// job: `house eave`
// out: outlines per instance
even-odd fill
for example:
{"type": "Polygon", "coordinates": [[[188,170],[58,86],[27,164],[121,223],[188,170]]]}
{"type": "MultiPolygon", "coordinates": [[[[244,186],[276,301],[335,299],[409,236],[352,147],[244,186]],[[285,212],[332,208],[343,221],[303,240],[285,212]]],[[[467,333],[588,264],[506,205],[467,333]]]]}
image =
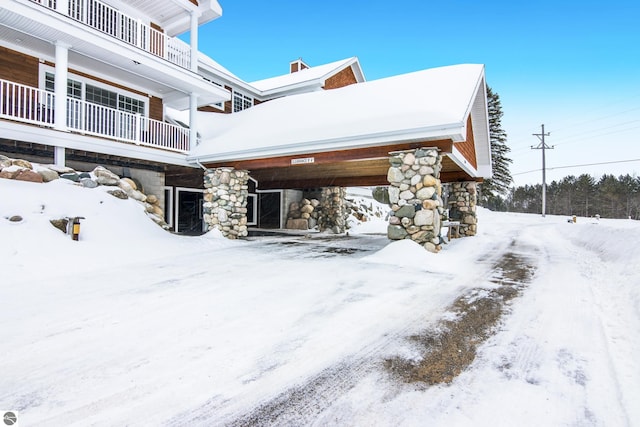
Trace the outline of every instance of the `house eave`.
{"type": "Polygon", "coordinates": [[[464,128],[461,123],[453,123],[453,124],[402,130],[396,130],[374,134],[367,134],[320,140],[297,141],[289,144],[279,145],[275,147],[253,148],[244,150],[230,151],[222,153],[205,154],[201,155],[188,154],[186,160],[193,164],[202,163],[257,159],[287,155],[295,155],[310,152],[324,152],[336,150],[345,150],[402,143],[443,140],[449,140],[456,142],[463,140],[462,132],[464,128]]]}

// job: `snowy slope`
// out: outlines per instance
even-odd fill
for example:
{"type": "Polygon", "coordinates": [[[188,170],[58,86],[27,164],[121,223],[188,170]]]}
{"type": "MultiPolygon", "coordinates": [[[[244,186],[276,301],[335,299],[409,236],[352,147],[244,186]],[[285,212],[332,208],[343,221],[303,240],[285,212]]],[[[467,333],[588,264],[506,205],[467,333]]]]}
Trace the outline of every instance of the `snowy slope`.
{"type": "Polygon", "coordinates": [[[0,180],[0,257],[2,264],[0,327],[0,409],[18,411],[22,425],[228,425],[243,419],[266,425],[483,425],[640,425],[640,370],[635,362],[640,356],[640,224],[632,221],[580,219],[573,225],[564,218],[479,211],[479,236],[451,241],[440,254],[430,254],[408,240],[391,243],[373,229],[384,229],[384,222],[359,224],[338,241],[322,234],[288,239],[264,238],[247,241],[229,241],[216,236],[186,237],[167,234],[147,218],[138,203],[114,198],[100,189],[84,189],[60,180],[46,185],[0,180]],[[384,361],[394,357],[422,359],[409,338],[452,316],[448,307],[460,295],[492,289],[495,262],[512,252],[531,265],[535,272],[492,336],[479,346],[475,361],[449,384],[429,386],[401,381],[386,370],[384,361]],[[49,218],[84,215],[80,241],[75,242],[49,224],[49,218]],[[6,219],[16,214],[23,218],[16,223],[6,219]]]}

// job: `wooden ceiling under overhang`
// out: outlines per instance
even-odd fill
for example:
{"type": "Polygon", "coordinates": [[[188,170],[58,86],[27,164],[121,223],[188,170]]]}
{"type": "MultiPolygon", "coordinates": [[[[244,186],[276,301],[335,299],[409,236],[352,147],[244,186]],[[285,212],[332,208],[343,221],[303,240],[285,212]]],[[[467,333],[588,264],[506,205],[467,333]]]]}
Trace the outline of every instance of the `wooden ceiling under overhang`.
{"type": "Polygon", "coordinates": [[[258,182],[258,188],[262,190],[273,189],[306,189],[330,186],[367,186],[388,185],[387,177],[390,152],[432,147],[438,148],[443,155],[440,179],[444,182],[473,179],[446,155],[452,152],[453,142],[449,140],[417,142],[323,152],[308,153],[275,157],[221,162],[203,163],[206,168],[231,167],[250,171],[251,177],[258,182]]]}

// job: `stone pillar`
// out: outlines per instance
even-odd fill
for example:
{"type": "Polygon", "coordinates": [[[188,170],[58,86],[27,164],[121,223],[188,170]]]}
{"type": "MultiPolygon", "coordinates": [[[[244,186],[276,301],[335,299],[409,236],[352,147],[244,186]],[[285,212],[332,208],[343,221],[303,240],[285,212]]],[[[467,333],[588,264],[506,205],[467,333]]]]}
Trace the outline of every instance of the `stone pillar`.
{"type": "Polygon", "coordinates": [[[319,231],[322,232],[326,230],[330,230],[337,234],[344,233],[346,229],[347,218],[348,214],[346,208],[345,200],[346,194],[346,189],[342,187],[324,187],[321,192],[318,216],[318,223],[319,231]]]}
{"type": "Polygon", "coordinates": [[[412,239],[430,252],[438,252],[441,248],[441,215],[444,210],[442,198],[442,187],[439,179],[442,157],[435,148],[422,148],[420,149],[391,153],[390,162],[387,179],[390,184],[388,191],[389,202],[392,210],[388,227],[388,238],[392,240],[412,239]]]}
{"type": "Polygon", "coordinates": [[[477,203],[477,183],[473,181],[467,182],[455,182],[451,184],[451,193],[449,197],[449,219],[460,222],[459,232],[460,236],[472,236],[476,234],[477,230],[476,201],[477,203]]]}
{"type": "Polygon", "coordinates": [[[237,170],[225,167],[214,169],[207,169],[204,173],[204,183],[205,189],[203,206],[204,210],[204,219],[207,231],[217,228],[226,237],[232,240],[248,236],[247,223],[247,206],[249,173],[245,170],[237,170]]]}

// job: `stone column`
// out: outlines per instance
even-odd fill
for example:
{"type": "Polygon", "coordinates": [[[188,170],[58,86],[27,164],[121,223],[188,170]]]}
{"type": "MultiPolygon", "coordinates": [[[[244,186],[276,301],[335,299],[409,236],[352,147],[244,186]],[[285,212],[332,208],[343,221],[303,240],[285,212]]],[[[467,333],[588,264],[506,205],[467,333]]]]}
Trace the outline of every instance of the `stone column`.
{"type": "Polygon", "coordinates": [[[473,181],[467,182],[455,182],[451,184],[451,193],[449,197],[449,219],[460,222],[459,232],[460,236],[472,236],[476,234],[477,230],[476,201],[477,203],[477,183],[473,181]]]}
{"type": "Polygon", "coordinates": [[[346,220],[348,215],[345,203],[346,189],[342,187],[324,187],[321,192],[318,216],[318,226],[320,231],[330,230],[337,234],[346,232],[346,220]]]}
{"type": "Polygon", "coordinates": [[[204,173],[204,184],[205,188],[204,199],[204,218],[207,230],[218,229],[226,237],[232,240],[248,236],[247,223],[247,206],[249,173],[245,170],[237,170],[225,167],[214,169],[207,169],[204,173]]]}
{"type": "Polygon", "coordinates": [[[391,153],[389,170],[387,178],[390,184],[388,189],[389,203],[392,209],[388,229],[388,238],[392,240],[411,239],[418,243],[430,252],[438,252],[441,248],[441,216],[444,210],[442,198],[442,187],[439,178],[442,157],[436,148],[422,148],[420,149],[391,153]]]}

